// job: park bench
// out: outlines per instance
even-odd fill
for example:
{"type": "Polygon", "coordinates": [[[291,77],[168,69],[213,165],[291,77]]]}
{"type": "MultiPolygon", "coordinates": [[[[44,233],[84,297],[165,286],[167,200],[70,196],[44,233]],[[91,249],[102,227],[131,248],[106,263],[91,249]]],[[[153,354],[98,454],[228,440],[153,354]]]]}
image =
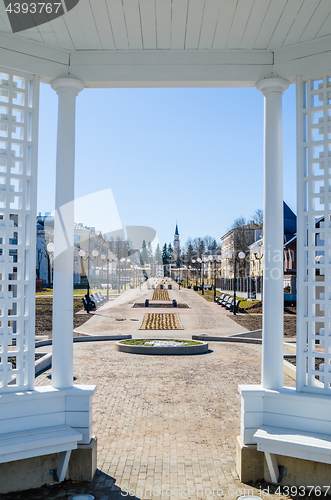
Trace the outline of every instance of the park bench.
{"type": "Polygon", "coordinates": [[[272,482],[276,484],[281,481],[281,476],[275,455],[279,455],[286,456],[318,462],[331,464],[331,436],[323,434],[302,431],[290,429],[263,425],[254,434],[253,439],[257,444],[257,450],[264,452],[272,482]]]}
{"type": "MultiPolygon", "coordinates": [[[[231,298],[231,299],[226,306],[226,310],[227,309],[231,312],[235,311],[234,310],[234,298],[231,298]]],[[[236,300],[235,303],[235,310],[237,313],[240,301],[241,300],[236,300]]]]}
{"type": "Polygon", "coordinates": [[[226,306],[231,299],[231,297],[227,295],[226,295],[222,301],[220,301],[220,305],[223,307],[227,307],[226,306]]]}
{"type": "Polygon", "coordinates": [[[225,308],[230,310],[233,307],[234,299],[233,297],[230,297],[227,302],[224,306],[225,308]]]}
{"type": "Polygon", "coordinates": [[[99,307],[101,304],[102,306],[103,300],[98,297],[97,293],[95,293],[90,296],[92,301],[95,303],[96,307],[99,307]]]}
{"type": "Polygon", "coordinates": [[[224,299],[225,295],[223,292],[221,295],[215,298],[215,300],[219,305],[223,299],[224,299]]]}
{"type": "Polygon", "coordinates": [[[89,303],[85,297],[83,298],[82,299],[85,311],[88,312],[92,311],[96,309],[96,305],[90,298],[89,303]]]}
{"type": "Polygon", "coordinates": [[[213,289],[213,285],[209,284],[204,284],[204,289],[207,290],[212,290],[213,289]]]}
{"type": "Polygon", "coordinates": [[[56,471],[51,471],[55,480],[61,483],[65,478],[72,449],[77,449],[77,443],[83,439],[81,434],[67,425],[58,425],[60,426],[49,427],[10,433],[0,434],[0,463],[15,461],[33,457],[42,456],[60,452],[60,457],[58,466],[56,471]]]}
{"type": "Polygon", "coordinates": [[[107,297],[106,295],[102,295],[101,292],[97,292],[96,294],[98,297],[102,302],[103,303],[107,302],[107,297]]]}

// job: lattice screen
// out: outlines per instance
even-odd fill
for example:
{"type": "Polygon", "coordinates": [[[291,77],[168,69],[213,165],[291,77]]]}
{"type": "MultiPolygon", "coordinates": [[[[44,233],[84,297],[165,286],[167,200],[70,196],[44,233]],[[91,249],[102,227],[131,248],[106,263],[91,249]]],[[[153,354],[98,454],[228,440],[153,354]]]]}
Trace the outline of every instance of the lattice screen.
{"type": "Polygon", "coordinates": [[[38,99],[39,82],[36,77],[0,68],[0,393],[7,392],[30,390],[34,388],[35,271],[36,261],[36,198],[37,164],[36,159],[37,141],[38,99]]]}
{"type": "Polygon", "coordinates": [[[298,239],[297,244],[298,272],[298,300],[297,333],[298,341],[297,364],[297,389],[312,392],[330,392],[331,384],[331,224],[331,76],[324,76],[323,78],[302,80],[300,77],[297,82],[298,170],[298,239]]]}

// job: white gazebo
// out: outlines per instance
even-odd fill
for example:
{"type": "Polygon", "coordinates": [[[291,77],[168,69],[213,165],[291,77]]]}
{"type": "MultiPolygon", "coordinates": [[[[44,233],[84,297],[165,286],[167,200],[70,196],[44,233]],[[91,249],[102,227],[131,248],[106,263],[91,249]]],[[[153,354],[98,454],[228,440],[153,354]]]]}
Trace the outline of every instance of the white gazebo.
{"type": "MultiPolygon", "coordinates": [[[[264,222],[264,299],[262,381],[259,386],[241,386],[242,406],[241,436],[238,440],[238,470],[243,481],[264,476],[277,483],[280,465],[287,466],[287,475],[281,484],[329,484],[323,479],[330,476],[331,450],[331,193],[331,2],[327,0],[84,0],[75,1],[62,0],[64,15],[33,28],[12,32],[4,2],[0,2],[0,205],[1,328],[0,333],[0,492],[26,488],[54,481],[48,470],[56,469],[57,478],[89,479],[94,473],[96,448],[91,425],[92,396],[95,386],[73,386],[72,298],[75,117],[75,100],[83,88],[148,87],[257,87],[265,101],[264,152],[265,183],[264,222]],[[34,369],[35,233],[39,82],[49,83],[58,95],[58,119],[54,269],[54,310],[52,386],[34,388],[34,369]],[[282,128],[282,96],[291,83],[297,87],[298,284],[297,389],[283,388],[283,257],[282,128]],[[308,461],[313,461],[319,472],[310,477],[308,461]],[[67,464],[71,450],[75,450],[68,471],[67,464]],[[323,359],[317,371],[315,364],[316,358],[323,359]],[[7,358],[15,358],[15,365],[7,358]]],[[[16,1],[17,19],[22,25],[23,3],[16,1]]],[[[47,3],[49,19],[56,3],[47,3]]]]}

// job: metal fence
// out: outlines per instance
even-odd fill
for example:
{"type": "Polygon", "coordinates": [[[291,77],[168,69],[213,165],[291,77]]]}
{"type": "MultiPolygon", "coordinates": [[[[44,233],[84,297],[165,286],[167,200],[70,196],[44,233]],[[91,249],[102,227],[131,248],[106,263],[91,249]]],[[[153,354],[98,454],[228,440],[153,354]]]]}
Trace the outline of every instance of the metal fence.
{"type": "MultiPolygon", "coordinates": [[[[236,290],[239,292],[244,292],[248,294],[248,297],[253,298],[258,294],[263,293],[263,276],[258,276],[256,277],[242,277],[236,279],[236,290]]],[[[218,278],[216,281],[216,288],[226,291],[234,291],[234,279],[218,278]]],[[[284,293],[291,294],[296,294],[296,276],[290,276],[288,277],[284,277],[284,293]]]]}

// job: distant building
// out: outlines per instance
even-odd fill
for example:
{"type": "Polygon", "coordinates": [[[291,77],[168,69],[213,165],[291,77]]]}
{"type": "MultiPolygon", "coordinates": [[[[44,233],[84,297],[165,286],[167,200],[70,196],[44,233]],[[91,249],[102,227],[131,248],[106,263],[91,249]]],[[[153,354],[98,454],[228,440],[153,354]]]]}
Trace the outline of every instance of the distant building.
{"type": "MultiPolygon", "coordinates": [[[[296,237],[297,219],[294,213],[284,201],[283,203],[284,225],[284,274],[292,275],[296,275],[296,237]]],[[[263,239],[260,235],[252,245],[250,245],[250,275],[254,277],[263,275],[263,239]],[[254,254],[251,249],[255,245],[259,246],[260,250],[259,254],[254,254]]]]}
{"type": "MultiPolygon", "coordinates": [[[[234,278],[234,267],[233,260],[226,257],[227,252],[231,252],[233,257],[243,251],[246,255],[249,251],[249,247],[255,240],[258,227],[255,223],[250,223],[242,226],[233,228],[221,237],[222,259],[222,267],[221,274],[223,278],[234,278]]],[[[245,258],[244,262],[240,263],[240,268],[237,267],[237,275],[246,275],[249,268],[249,266],[245,267],[245,258]]]]}
{"type": "MultiPolygon", "coordinates": [[[[83,284],[87,284],[89,272],[91,286],[103,283],[107,283],[107,270],[108,268],[110,277],[115,276],[116,272],[116,256],[111,250],[111,246],[113,242],[109,242],[104,239],[101,233],[96,233],[95,228],[85,227],[81,224],[75,224],[74,229],[74,257],[73,280],[74,285],[83,284]],[[103,255],[111,260],[107,268],[107,261],[101,258],[103,255]],[[98,257],[92,257],[93,250],[98,250],[98,257]],[[83,258],[79,254],[79,250],[84,250],[86,254],[83,258]]],[[[47,244],[54,242],[54,218],[49,212],[42,216],[40,212],[36,220],[37,228],[36,251],[36,279],[42,280],[46,286],[52,286],[53,282],[53,254],[47,250],[47,244]]]]}
{"type": "Polygon", "coordinates": [[[177,262],[180,258],[180,252],[181,254],[180,247],[180,243],[179,236],[178,225],[176,224],[175,232],[174,236],[173,249],[173,257],[175,262],[177,262]]]}

